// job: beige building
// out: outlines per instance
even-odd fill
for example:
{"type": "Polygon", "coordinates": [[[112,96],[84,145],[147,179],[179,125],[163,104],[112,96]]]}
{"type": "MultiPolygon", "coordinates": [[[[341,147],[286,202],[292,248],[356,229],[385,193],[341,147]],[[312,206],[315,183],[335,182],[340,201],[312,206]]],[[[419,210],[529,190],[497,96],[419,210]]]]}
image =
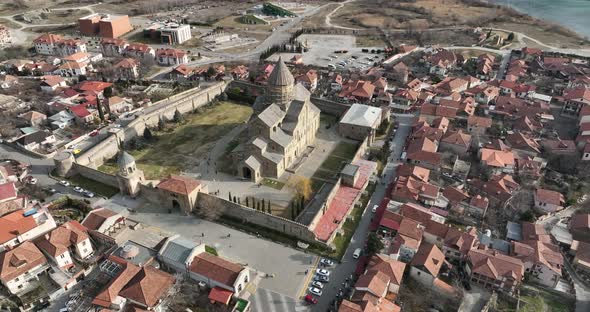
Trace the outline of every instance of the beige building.
{"type": "Polygon", "coordinates": [[[382,118],[382,109],[378,107],[375,107],[362,104],[353,104],[339,122],[339,134],[344,137],[361,141],[368,137],[368,144],[370,144],[374,141],[377,130],[381,124],[382,118]]]}
{"type": "Polygon", "coordinates": [[[278,178],[303,155],[308,148],[314,144],[320,123],[320,110],[310,102],[310,93],[302,84],[295,84],[295,79],[281,58],[269,76],[265,95],[258,97],[254,105],[254,114],[249,121],[248,132],[251,139],[248,143],[237,147],[234,151],[234,157],[238,166],[238,175],[251,180],[257,182],[263,177],[269,177],[278,178]]]}

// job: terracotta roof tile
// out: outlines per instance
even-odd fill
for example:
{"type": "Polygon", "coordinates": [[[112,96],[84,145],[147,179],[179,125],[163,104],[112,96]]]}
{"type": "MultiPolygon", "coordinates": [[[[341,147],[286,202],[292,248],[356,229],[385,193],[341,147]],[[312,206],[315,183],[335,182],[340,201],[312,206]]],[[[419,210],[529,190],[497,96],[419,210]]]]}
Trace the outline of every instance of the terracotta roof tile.
{"type": "Polygon", "coordinates": [[[201,185],[200,181],[188,177],[172,175],[168,179],[161,181],[157,186],[157,188],[169,191],[175,193],[180,194],[187,195],[191,193],[201,185]]]}
{"type": "Polygon", "coordinates": [[[212,255],[208,253],[201,253],[196,256],[190,266],[190,271],[207,277],[225,285],[233,286],[239,274],[244,268],[240,265],[226,260],[220,257],[212,255]]]}

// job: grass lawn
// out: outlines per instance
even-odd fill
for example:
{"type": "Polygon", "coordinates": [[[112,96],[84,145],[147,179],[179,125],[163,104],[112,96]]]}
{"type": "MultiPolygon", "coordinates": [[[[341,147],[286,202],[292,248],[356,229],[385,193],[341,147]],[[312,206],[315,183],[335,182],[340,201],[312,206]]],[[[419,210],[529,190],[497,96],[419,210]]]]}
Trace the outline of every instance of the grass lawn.
{"type": "Polygon", "coordinates": [[[336,156],[347,159],[352,160],[352,159],[358,148],[357,144],[345,142],[340,142],[336,147],[331,153],[331,156],[336,156]]]}
{"type": "Polygon", "coordinates": [[[285,184],[282,182],[268,178],[264,178],[261,182],[261,184],[275,189],[280,190],[284,187],[285,184]]]}
{"type": "Polygon", "coordinates": [[[205,251],[210,254],[217,256],[218,256],[217,250],[213,247],[206,245],[205,247],[205,251]]]}
{"type": "MultiPolygon", "coordinates": [[[[328,157],[324,161],[318,170],[317,169],[312,178],[312,188],[314,192],[318,191],[325,182],[319,179],[333,179],[332,177],[339,173],[344,166],[352,160],[358,148],[357,144],[345,142],[340,142],[332,151],[328,157]],[[314,176],[318,179],[313,179],[314,176]]],[[[332,116],[321,115],[321,117],[328,118],[332,116]]]]}
{"type": "Polygon", "coordinates": [[[521,290],[521,295],[520,299],[525,302],[524,306],[521,304],[519,311],[528,312],[544,311],[557,312],[573,312],[575,308],[575,300],[546,291],[539,287],[534,287],[529,285],[525,285],[525,289],[521,290]]]}
{"type": "MultiPolygon", "coordinates": [[[[134,157],[139,168],[144,171],[146,179],[159,179],[196,166],[202,158],[206,156],[217,140],[234,128],[248,119],[252,113],[252,108],[250,107],[230,102],[222,102],[214,106],[207,108],[201,113],[184,115],[184,121],[178,126],[162,131],[152,131],[154,138],[152,142],[148,142],[142,149],[127,151],[134,157]]],[[[117,172],[116,160],[112,159],[98,169],[109,173],[117,172]]]]}
{"type": "Polygon", "coordinates": [[[94,193],[110,198],[116,194],[119,193],[119,189],[87,178],[80,175],[76,175],[67,179],[74,185],[79,186],[94,193]]]}

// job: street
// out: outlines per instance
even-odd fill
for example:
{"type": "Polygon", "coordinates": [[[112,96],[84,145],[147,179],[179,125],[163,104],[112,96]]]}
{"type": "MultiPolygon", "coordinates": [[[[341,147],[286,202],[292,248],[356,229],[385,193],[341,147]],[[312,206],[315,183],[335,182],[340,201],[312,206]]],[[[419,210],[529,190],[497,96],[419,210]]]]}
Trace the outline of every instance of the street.
{"type": "MultiPolygon", "coordinates": [[[[330,277],[330,282],[324,287],[322,296],[319,299],[318,304],[313,307],[311,311],[326,311],[330,308],[330,304],[336,297],[337,293],[347,278],[353,274],[357,266],[358,260],[353,259],[352,254],[356,248],[362,248],[369,233],[369,228],[373,214],[367,209],[363,214],[359,225],[354,234],[342,260],[332,271],[330,277]]],[[[387,188],[387,184],[395,177],[398,160],[401,155],[406,139],[410,132],[414,117],[413,115],[399,115],[395,118],[399,123],[399,127],[394,137],[394,142],[391,144],[393,151],[389,160],[393,159],[393,166],[386,165],[383,173],[385,184],[378,184],[371,198],[367,207],[371,207],[380,203],[385,196],[385,192],[387,188]]]]}

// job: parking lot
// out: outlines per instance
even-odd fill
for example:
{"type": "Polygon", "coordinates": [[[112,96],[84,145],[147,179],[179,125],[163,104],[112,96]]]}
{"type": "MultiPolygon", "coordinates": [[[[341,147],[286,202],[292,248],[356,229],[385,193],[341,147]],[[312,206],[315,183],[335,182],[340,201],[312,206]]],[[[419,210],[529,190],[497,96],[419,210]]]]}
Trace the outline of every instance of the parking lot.
{"type": "MultiPolygon", "coordinates": [[[[356,47],[356,37],[345,35],[326,35],[306,34],[299,37],[298,41],[308,47],[308,51],[303,54],[303,64],[321,67],[328,67],[332,69],[344,71],[347,70],[365,70],[372,66],[375,62],[383,60],[384,54],[371,53],[371,51],[376,52],[384,47],[356,47]]],[[[286,62],[291,59],[294,55],[299,55],[296,53],[280,53],[272,56],[267,59],[269,61],[276,61],[280,54],[286,62]]]]}

